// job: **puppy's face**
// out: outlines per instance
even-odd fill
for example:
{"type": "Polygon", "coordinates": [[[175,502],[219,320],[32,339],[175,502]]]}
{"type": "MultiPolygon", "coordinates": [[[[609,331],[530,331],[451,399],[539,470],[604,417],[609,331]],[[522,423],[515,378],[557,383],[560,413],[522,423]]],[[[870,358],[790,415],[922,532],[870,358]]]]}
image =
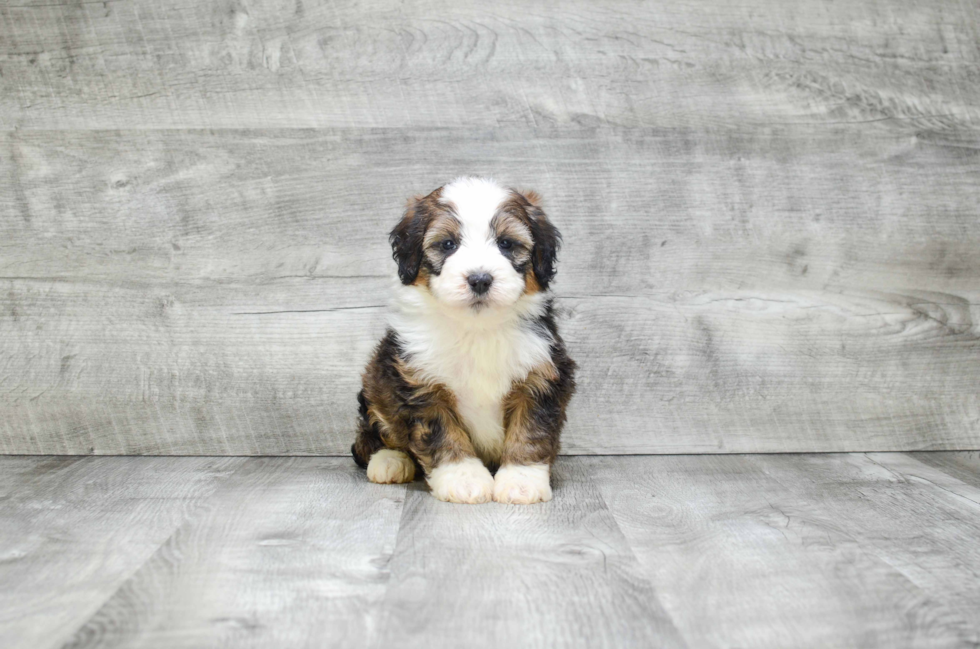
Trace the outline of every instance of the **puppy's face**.
{"type": "Polygon", "coordinates": [[[546,289],[554,275],[560,235],[537,204],[538,195],[502,188],[491,181],[474,178],[462,178],[436,190],[427,196],[411,200],[403,220],[392,231],[390,238],[402,283],[426,289],[439,301],[448,305],[479,311],[490,308],[505,308],[514,304],[523,295],[546,289]]]}

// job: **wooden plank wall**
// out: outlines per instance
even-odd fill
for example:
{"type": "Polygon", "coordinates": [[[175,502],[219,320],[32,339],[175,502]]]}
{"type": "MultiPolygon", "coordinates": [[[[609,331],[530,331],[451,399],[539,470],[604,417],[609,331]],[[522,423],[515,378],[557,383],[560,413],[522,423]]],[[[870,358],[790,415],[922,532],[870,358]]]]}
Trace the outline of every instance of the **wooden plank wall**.
{"type": "Polygon", "coordinates": [[[667,3],[578,0],[554,4],[298,0],[60,3],[21,1],[0,6],[0,452],[79,454],[335,454],[349,449],[359,372],[383,327],[383,308],[394,271],[385,237],[409,194],[428,191],[458,174],[481,174],[540,191],[567,240],[556,283],[567,341],[582,370],[563,449],[574,454],[980,449],[980,6],[952,0],[667,3]]]}

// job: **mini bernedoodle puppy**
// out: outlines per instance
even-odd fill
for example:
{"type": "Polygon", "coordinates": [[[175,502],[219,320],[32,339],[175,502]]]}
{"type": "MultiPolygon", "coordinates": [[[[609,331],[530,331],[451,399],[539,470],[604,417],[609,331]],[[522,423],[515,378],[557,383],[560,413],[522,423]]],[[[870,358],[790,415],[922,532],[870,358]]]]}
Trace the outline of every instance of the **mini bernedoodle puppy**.
{"type": "Polygon", "coordinates": [[[575,389],[574,366],[557,331],[548,285],[554,277],[560,234],[542,211],[538,194],[504,188],[489,179],[460,178],[423,197],[413,197],[403,218],[389,235],[400,281],[393,301],[388,329],[363,374],[357,437],[351,452],[370,480],[377,483],[402,483],[414,480],[416,466],[420,466],[436,499],[460,503],[497,502],[527,504],[551,500],[550,469],[557,454],[567,404],[575,389]]]}

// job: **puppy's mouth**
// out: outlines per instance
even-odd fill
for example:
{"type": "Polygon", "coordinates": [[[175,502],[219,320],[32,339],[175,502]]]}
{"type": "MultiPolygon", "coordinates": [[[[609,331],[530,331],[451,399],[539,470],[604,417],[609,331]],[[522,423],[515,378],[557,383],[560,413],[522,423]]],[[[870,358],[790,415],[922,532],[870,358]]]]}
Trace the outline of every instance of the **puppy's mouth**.
{"type": "Polygon", "coordinates": [[[469,304],[470,308],[477,312],[482,310],[491,306],[491,299],[487,296],[475,296],[471,298],[471,299],[469,304]]]}

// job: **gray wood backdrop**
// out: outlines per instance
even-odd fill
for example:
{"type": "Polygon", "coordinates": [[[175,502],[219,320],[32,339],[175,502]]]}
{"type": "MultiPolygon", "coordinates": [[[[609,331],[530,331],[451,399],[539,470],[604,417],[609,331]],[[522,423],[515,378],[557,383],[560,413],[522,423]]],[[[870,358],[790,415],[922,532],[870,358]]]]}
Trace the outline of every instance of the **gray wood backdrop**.
{"type": "Polygon", "coordinates": [[[18,0],[0,8],[0,453],[255,454],[345,454],[350,444],[359,372],[383,326],[383,306],[394,269],[385,237],[410,193],[427,191],[459,173],[485,174],[540,191],[567,240],[556,287],[564,311],[563,328],[582,373],[563,447],[568,454],[953,449],[980,447],[980,4],[955,0],[829,1],[491,3],[285,0],[265,2],[187,0],[68,2],[18,0]]]}

